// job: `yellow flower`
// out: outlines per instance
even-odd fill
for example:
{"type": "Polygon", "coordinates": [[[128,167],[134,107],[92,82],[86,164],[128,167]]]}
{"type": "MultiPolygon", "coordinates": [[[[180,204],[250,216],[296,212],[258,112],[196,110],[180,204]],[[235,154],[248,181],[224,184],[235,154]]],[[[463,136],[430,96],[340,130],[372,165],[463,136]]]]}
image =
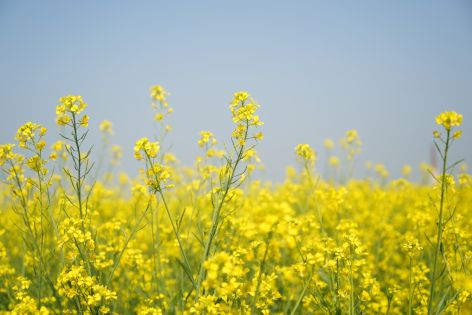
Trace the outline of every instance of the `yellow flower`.
{"type": "Polygon", "coordinates": [[[40,171],[41,167],[41,161],[39,158],[39,156],[35,155],[37,156],[33,156],[27,160],[27,164],[29,168],[35,171],[40,171]]]}
{"type": "Polygon", "coordinates": [[[402,173],[404,177],[408,177],[411,174],[412,168],[410,165],[404,165],[402,169],[402,173]]]}
{"type": "Polygon", "coordinates": [[[254,115],[255,111],[256,113],[257,105],[253,104],[252,104],[251,103],[245,105],[238,108],[235,108],[232,110],[233,114],[233,123],[237,123],[241,121],[253,121],[254,124],[258,124],[259,120],[258,116],[254,115]]]}
{"type": "Polygon", "coordinates": [[[71,120],[71,119],[68,115],[64,113],[65,114],[61,114],[57,115],[56,122],[59,125],[64,125],[68,124],[71,120]]]}
{"type": "Polygon", "coordinates": [[[357,130],[353,129],[352,130],[348,130],[346,133],[346,138],[348,143],[354,143],[354,142],[359,140],[359,138],[357,130]]]}
{"type": "Polygon", "coordinates": [[[458,130],[456,131],[455,131],[453,135],[453,139],[459,139],[462,135],[462,130],[458,130]]]}
{"type": "Polygon", "coordinates": [[[205,144],[210,143],[211,145],[215,145],[216,144],[216,140],[211,132],[207,131],[201,131],[200,134],[201,137],[200,138],[198,141],[198,145],[202,148],[205,144]]]}
{"type": "Polygon", "coordinates": [[[264,138],[264,134],[261,132],[259,132],[255,134],[254,137],[255,140],[262,140],[264,138]]]}
{"type": "Polygon", "coordinates": [[[51,146],[52,151],[53,150],[58,151],[62,150],[62,149],[65,145],[66,144],[62,141],[60,140],[56,142],[51,146]]]}
{"type": "Polygon", "coordinates": [[[151,98],[160,102],[165,102],[167,96],[169,95],[165,89],[160,85],[155,85],[150,88],[151,96],[151,98]]]}
{"type": "Polygon", "coordinates": [[[333,149],[335,145],[333,140],[328,138],[324,140],[324,145],[327,150],[331,150],[333,149]]]}
{"type": "Polygon", "coordinates": [[[81,119],[79,123],[80,123],[80,125],[87,127],[89,123],[89,119],[90,119],[88,115],[84,115],[81,119]]]}
{"type": "MultiPolygon", "coordinates": [[[[88,106],[83,100],[81,96],[67,95],[59,99],[59,103],[56,107],[56,123],[59,125],[64,125],[68,124],[71,120],[71,116],[70,114],[74,115],[78,115],[88,106]]],[[[81,122],[85,127],[88,123],[88,118],[82,118],[81,122]]]]}
{"type": "Polygon", "coordinates": [[[174,184],[167,184],[172,175],[171,170],[169,167],[162,165],[158,163],[154,163],[151,167],[147,169],[146,173],[147,179],[146,184],[150,187],[155,191],[158,191],[164,188],[172,188],[174,184]]]}
{"type": "Polygon", "coordinates": [[[19,146],[23,148],[26,148],[26,142],[34,140],[37,131],[39,130],[39,136],[42,137],[46,131],[45,132],[46,129],[42,127],[38,124],[30,122],[27,122],[18,129],[15,139],[19,142],[19,146]]]}
{"type": "Polygon", "coordinates": [[[120,159],[122,157],[123,153],[122,148],[118,145],[113,145],[111,149],[112,150],[112,154],[114,159],[120,159]]]}
{"type": "Polygon", "coordinates": [[[375,170],[378,174],[380,176],[384,178],[388,177],[389,176],[389,172],[388,171],[384,165],[379,163],[375,165],[375,170]]]}
{"type": "Polygon", "coordinates": [[[245,91],[242,91],[234,93],[234,97],[231,103],[233,105],[235,105],[246,101],[250,96],[251,95],[247,92],[245,91]]]}
{"type": "Polygon", "coordinates": [[[314,150],[307,144],[300,144],[296,146],[295,151],[297,155],[297,159],[314,162],[316,158],[316,155],[314,150]]]}
{"type": "Polygon", "coordinates": [[[235,128],[232,133],[232,136],[240,146],[244,146],[246,144],[246,140],[251,139],[258,140],[262,138],[262,132],[255,135],[249,135],[248,133],[249,127],[253,126],[257,127],[263,125],[263,122],[260,121],[259,116],[255,114],[259,106],[251,99],[251,103],[245,103],[250,97],[249,92],[236,92],[233,99],[230,104],[230,108],[232,115],[233,122],[236,124],[235,128]]]}
{"type": "Polygon", "coordinates": [[[330,156],[329,159],[329,164],[333,166],[338,166],[340,162],[339,163],[339,158],[336,156],[330,156]]]}
{"type": "Polygon", "coordinates": [[[50,153],[49,158],[54,161],[57,160],[57,152],[54,151],[50,153]]]}
{"type": "Polygon", "coordinates": [[[157,113],[156,115],[155,113],[154,119],[157,121],[162,121],[164,117],[165,116],[161,113],[157,113]]]}
{"type": "Polygon", "coordinates": [[[136,141],[134,148],[135,154],[135,158],[139,160],[143,159],[143,157],[141,153],[143,152],[150,158],[155,158],[160,150],[160,146],[159,142],[150,142],[148,138],[144,137],[136,141]]]}
{"type": "Polygon", "coordinates": [[[0,165],[3,165],[7,159],[8,160],[13,159],[14,153],[12,153],[12,150],[15,145],[13,144],[3,144],[5,145],[0,145],[0,165]]]}
{"type": "Polygon", "coordinates": [[[88,106],[85,102],[84,104],[82,97],[79,95],[76,96],[72,95],[66,95],[68,96],[61,97],[59,100],[60,104],[56,107],[56,113],[60,112],[61,113],[69,112],[72,113],[79,114],[88,106]]]}
{"type": "Polygon", "coordinates": [[[405,242],[402,245],[402,250],[408,254],[411,257],[418,255],[422,252],[423,248],[420,244],[418,240],[410,235],[407,235],[405,242]]]}
{"type": "Polygon", "coordinates": [[[460,114],[453,111],[448,111],[450,112],[443,112],[437,116],[435,120],[438,125],[442,125],[445,129],[449,131],[452,128],[456,126],[460,126],[461,125],[463,116],[460,114]]]}
{"type": "Polygon", "coordinates": [[[112,135],[113,133],[113,127],[112,123],[108,120],[104,120],[100,123],[99,128],[99,130],[104,133],[112,135]]]}
{"type": "Polygon", "coordinates": [[[40,151],[45,147],[46,143],[44,140],[40,140],[36,145],[36,147],[35,145],[36,149],[40,151]]]}

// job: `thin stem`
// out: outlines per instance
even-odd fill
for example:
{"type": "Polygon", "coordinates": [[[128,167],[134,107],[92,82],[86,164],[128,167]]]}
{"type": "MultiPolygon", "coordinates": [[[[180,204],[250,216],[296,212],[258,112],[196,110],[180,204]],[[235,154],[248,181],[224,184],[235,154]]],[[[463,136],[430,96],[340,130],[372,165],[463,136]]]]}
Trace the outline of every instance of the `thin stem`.
{"type": "Polygon", "coordinates": [[[413,297],[412,276],[412,259],[410,255],[409,262],[409,293],[408,310],[408,314],[411,315],[412,313],[412,301],[413,297]]]}
{"type": "Polygon", "coordinates": [[[159,179],[158,174],[154,171],[153,167],[153,163],[148,153],[146,151],[146,157],[149,164],[149,167],[153,170],[153,174],[155,178],[157,185],[156,193],[159,195],[162,200],[165,209],[172,227],[173,231],[178,243],[180,251],[184,260],[187,270],[186,271],[194,289],[196,285],[192,275],[193,275],[192,269],[184,249],[182,243],[180,236],[175,223],[173,219],[166,200],[161,188],[159,179]]]}
{"type": "Polygon", "coordinates": [[[83,212],[82,199],[82,160],[79,140],[77,132],[77,126],[76,117],[75,113],[72,113],[72,117],[73,121],[72,125],[73,129],[73,138],[76,152],[78,156],[76,164],[77,176],[75,185],[77,186],[75,188],[78,199],[78,206],[82,223],[83,232],[85,232],[83,212]]]}
{"type": "Polygon", "coordinates": [[[107,282],[106,282],[108,287],[109,286],[113,278],[115,272],[120,263],[122,257],[128,245],[131,240],[135,235],[137,233],[142,221],[147,213],[150,207],[150,202],[149,200],[146,209],[145,209],[133,228],[130,233],[130,234],[126,240],[113,265],[113,267],[109,275],[107,282]]]}
{"type": "Polygon", "coordinates": [[[354,290],[354,283],[352,267],[353,261],[351,261],[349,265],[349,274],[351,290],[350,295],[350,313],[351,315],[355,314],[355,306],[354,299],[355,301],[354,290]]]}
{"type": "Polygon", "coordinates": [[[174,220],[173,220],[164,195],[159,186],[158,192],[163,202],[164,206],[165,209],[171,223],[173,230],[174,233],[178,242],[179,247],[185,263],[186,265],[187,271],[189,274],[189,278],[191,281],[194,288],[196,285],[192,275],[193,275],[193,273],[188,259],[184,249],[176,226],[174,220]]]}
{"type": "Polygon", "coordinates": [[[290,314],[291,315],[297,314],[296,313],[296,312],[302,301],[305,295],[312,277],[313,275],[313,269],[312,271],[310,274],[310,275],[304,285],[298,299],[297,300],[295,305],[290,314]]]}
{"type": "Polygon", "coordinates": [[[270,241],[272,237],[272,232],[270,232],[266,242],[266,245],[263,258],[260,264],[258,278],[256,288],[252,305],[252,314],[256,314],[256,307],[257,299],[259,295],[263,271],[266,261],[269,249],[270,241]]]}
{"type": "Polygon", "coordinates": [[[201,285],[205,277],[204,263],[208,258],[210,254],[211,245],[217,231],[219,220],[219,216],[233,182],[238,165],[242,159],[247,138],[249,125],[248,121],[246,121],[246,126],[245,130],[244,141],[240,147],[233,167],[229,164],[231,168],[230,174],[225,185],[223,194],[215,210],[214,208],[212,223],[206,244],[205,245],[203,256],[200,264],[199,273],[196,286],[196,292],[195,301],[197,301],[199,296],[200,292],[201,285]]]}
{"type": "Polygon", "coordinates": [[[441,185],[440,208],[438,222],[438,228],[437,239],[435,249],[434,261],[433,266],[431,277],[431,283],[429,299],[428,304],[428,313],[429,315],[433,314],[433,305],[434,297],[436,286],[436,276],[438,265],[438,259],[440,254],[440,250],[442,242],[443,226],[443,219],[444,203],[446,188],[446,180],[445,180],[447,165],[447,158],[450,141],[450,130],[448,129],[446,138],[443,162],[442,171],[441,185]]]}

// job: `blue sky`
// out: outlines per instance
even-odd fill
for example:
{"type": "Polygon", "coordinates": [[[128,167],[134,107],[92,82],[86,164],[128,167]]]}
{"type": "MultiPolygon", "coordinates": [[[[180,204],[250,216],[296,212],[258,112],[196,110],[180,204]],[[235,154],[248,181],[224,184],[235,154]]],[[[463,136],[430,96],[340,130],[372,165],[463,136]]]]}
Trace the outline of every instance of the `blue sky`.
{"type": "Polygon", "coordinates": [[[293,148],[299,143],[309,143],[322,155],[324,138],[340,139],[347,129],[357,128],[364,145],[357,166],[368,160],[384,163],[395,177],[405,162],[417,166],[420,161],[428,161],[435,115],[444,110],[456,110],[464,115],[464,136],[453,149],[455,158],[464,158],[472,164],[472,5],[469,1],[241,1],[95,1],[83,2],[61,1],[1,1],[0,6],[0,143],[11,142],[17,127],[30,120],[49,126],[52,140],[59,129],[54,124],[56,99],[65,94],[81,94],[89,104],[88,112],[91,117],[91,140],[99,143],[98,123],[107,118],[114,123],[116,134],[113,141],[123,146],[125,153],[122,167],[133,174],[138,166],[132,157],[132,145],[137,138],[154,135],[148,90],[152,84],[162,84],[171,94],[170,103],[176,109],[171,122],[175,129],[169,139],[173,151],[184,164],[190,164],[200,151],[196,143],[200,129],[213,131],[221,142],[228,141],[232,126],[228,105],[234,91],[248,90],[261,105],[260,115],[266,137],[257,148],[266,167],[265,178],[281,180],[288,164],[294,164],[293,148]]]}

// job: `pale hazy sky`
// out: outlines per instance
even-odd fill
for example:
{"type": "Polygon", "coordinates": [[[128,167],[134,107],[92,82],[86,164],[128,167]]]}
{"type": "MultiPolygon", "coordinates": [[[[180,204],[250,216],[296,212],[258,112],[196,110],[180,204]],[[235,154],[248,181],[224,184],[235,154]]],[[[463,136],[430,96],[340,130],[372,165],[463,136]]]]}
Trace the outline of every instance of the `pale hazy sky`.
{"type": "Polygon", "coordinates": [[[5,1],[0,1],[0,143],[11,142],[18,126],[30,120],[49,126],[52,139],[59,129],[54,126],[56,100],[64,94],[81,94],[89,104],[93,141],[100,142],[97,125],[106,118],[114,123],[116,134],[113,141],[125,148],[123,168],[133,173],[137,166],[132,157],[132,145],[137,138],[153,135],[148,89],[153,84],[162,84],[172,94],[169,100],[175,111],[173,118],[172,150],[183,163],[189,164],[200,151],[196,143],[200,129],[214,131],[220,142],[228,141],[232,126],[228,105],[234,91],[248,90],[261,105],[260,115],[266,137],[257,148],[266,166],[266,178],[282,179],[286,165],[295,163],[293,149],[297,143],[309,143],[322,154],[322,141],[328,137],[339,139],[347,129],[357,128],[364,144],[358,165],[362,166],[365,159],[384,163],[395,176],[405,162],[414,165],[428,160],[435,115],[444,110],[455,110],[464,114],[464,136],[453,149],[454,156],[472,162],[472,1],[250,1],[65,1],[5,1]]]}

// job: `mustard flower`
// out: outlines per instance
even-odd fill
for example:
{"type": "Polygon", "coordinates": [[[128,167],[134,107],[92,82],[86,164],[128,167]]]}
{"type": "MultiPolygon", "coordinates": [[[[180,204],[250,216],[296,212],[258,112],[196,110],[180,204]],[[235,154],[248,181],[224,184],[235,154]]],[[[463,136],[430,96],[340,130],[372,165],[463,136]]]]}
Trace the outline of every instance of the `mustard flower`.
{"type": "Polygon", "coordinates": [[[212,133],[208,131],[201,131],[200,134],[200,139],[198,140],[198,144],[200,147],[204,147],[207,144],[215,145],[217,142],[212,133]]]}
{"type": "Polygon", "coordinates": [[[16,139],[19,143],[19,147],[26,148],[26,145],[28,141],[35,141],[35,136],[38,135],[41,137],[46,133],[46,128],[45,128],[38,124],[30,122],[27,122],[19,128],[16,134],[15,141],[16,139]]]}
{"type": "Polygon", "coordinates": [[[442,125],[445,129],[449,131],[452,128],[456,126],[460,126],[462,122],[463,116],[460,114],[454,111],[449,111],[447,112],[443,112],[437,116],[435,120],[438,125],[442,125]]]}
{"type": "Polygon", "coordinates": [[[325,139],[323,145],[324,143],[324,147],[328,150],[332,150],[334,148],[335,144],[333,140],[328,138],[329,139],[325,139]]]}
{"type": "Polygon", "coordinates": [[[87,115],[83,115],[79,123],[81,125],[85,127],[87,127],[89,123],[90,117],[87,115]]]}
{"type": "Polygon", "coordinates": [[[4,145],[0,145],[0,166],[4,164],[7,160],[13,159],[14,155],[14,154],[12,151],[12,150],[15,145],[13,144],[2,144],[4,145]]]}
{"type": "Polygon", "coordinates": [[[103,133],[113,135],[113,124],[108,120],[104,120],[100,123],[99,128],[99,130],[103,133]]]}
{"type": "Polygon", "coordinates": [[[160,85],[155,85],[150,88],[151,96],[152,99],[160,102],[164,102],[166,101],[166,97],[170,94],[160,85]]]}
{"type": "Polygon", "coordinates": [[[455,140],[460,138],[462,135],[463,131],[462,130],[459,130],[455,131],[453,135],[453,139],[455,139],[455,140]]]}
{"type": "Polygon", "coordinates": [[[88,106],[83,100],[81,96],[77,95],[67,95],[59,99],[59,103],[56,107],[56,120],[57,124],[62,125],[68,124],[71,120],[70,114],[74,115],[78,115],[88,106]]]}
{"type": "Polygon", "coordinates": [[[134,147],[135,155],[134,155],[137,160],[142,160],[143,158],[142,152],[143,153],[145,153],[149,158],[153,158],[157,157],[157,155],[160,149],[160,145],[159,142],[153,142],[149,141],[149,139],[145,137],[143,137],[136,141],[136,143],[134,147]]]}
{"type": "Polygon", "coordinates": [[[316,159],[316,154],[314,150],[312,149],[310,145],[306,144],[300,144],[296,146],[295,150],[296,156],[297,154],[297,159],[307,161],[314,162],[316,159]]]}

